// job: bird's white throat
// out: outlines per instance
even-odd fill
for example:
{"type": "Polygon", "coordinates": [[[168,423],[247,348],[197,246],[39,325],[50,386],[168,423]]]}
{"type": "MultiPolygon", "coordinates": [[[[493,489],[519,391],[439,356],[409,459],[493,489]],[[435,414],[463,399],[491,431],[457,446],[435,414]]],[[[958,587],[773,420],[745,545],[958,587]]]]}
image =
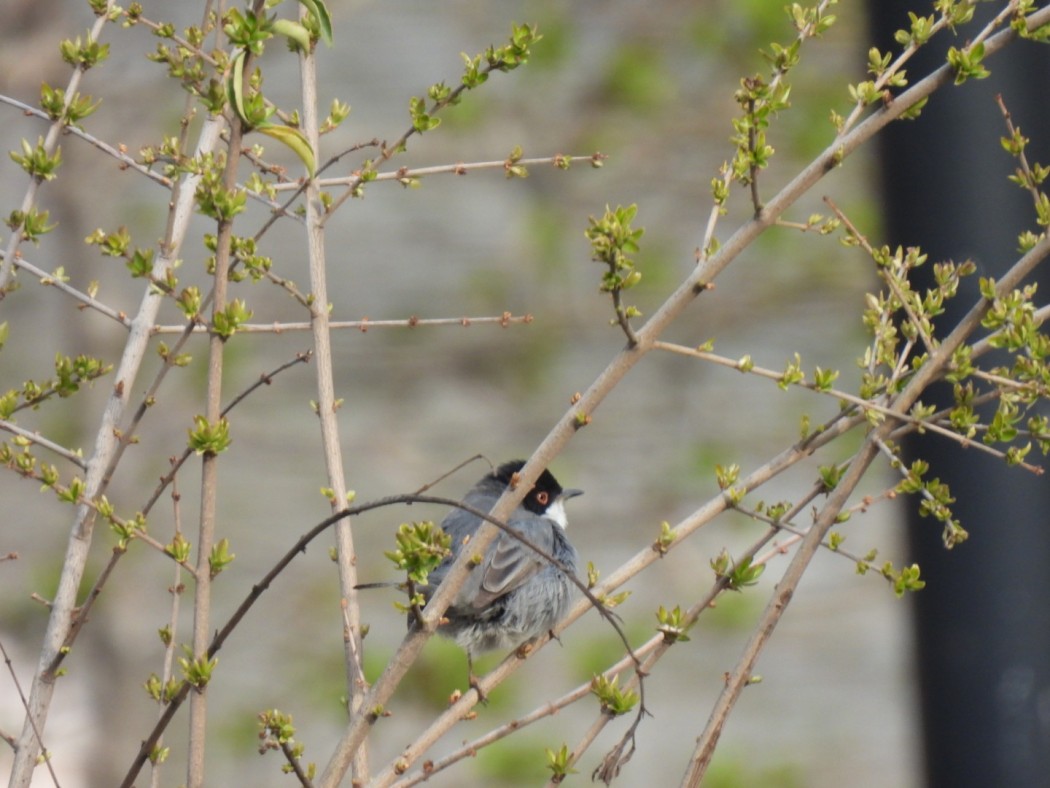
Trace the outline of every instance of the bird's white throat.
{"type": "Polygon", "coordinates": [[[559,498],[545,510],[545,516],[558,524],[563,529],[567,529],[567,517],[564,505],[564,501],[559,498]]]}

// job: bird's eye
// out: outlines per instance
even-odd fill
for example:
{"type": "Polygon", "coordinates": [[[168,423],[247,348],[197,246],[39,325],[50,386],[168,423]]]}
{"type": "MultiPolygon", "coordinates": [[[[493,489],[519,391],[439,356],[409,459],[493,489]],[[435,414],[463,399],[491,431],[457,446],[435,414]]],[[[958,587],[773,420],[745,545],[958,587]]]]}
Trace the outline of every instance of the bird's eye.
{"type": "Polygon", "coordinates": [[[548,491],[542,491],[537,493],[535,497],[537,502],[541,505],[545,505],[549,502],[550,496],[548,491]]]}

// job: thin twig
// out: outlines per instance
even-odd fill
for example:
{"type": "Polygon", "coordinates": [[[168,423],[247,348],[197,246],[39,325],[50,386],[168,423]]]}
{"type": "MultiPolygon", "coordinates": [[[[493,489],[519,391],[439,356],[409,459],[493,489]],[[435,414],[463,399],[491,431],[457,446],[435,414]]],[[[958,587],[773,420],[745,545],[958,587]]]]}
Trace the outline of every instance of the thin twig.
{"type": "MultiPolygon", "coordinates": [[[[0,652],[16,689],[27,719],[31,723],[33,732],[41,753],[40,757],[45,764],[54,784],[58,788],[60,784],[51,762],[51,754],[44,744],[41,732],[37,726],[30,711],[29,704],[11,660],[1,639],[0,642],[0,652]]],[[[4,736],[5,740],[9,742],[17,754],[19,746],[14,737],[4,736]]]]}
{"type": "Polygon", "coordinates": [[[748,152],[752,154],[749,169],[749,175],[750,193],[753,213],[756,217],[761,214],[762,204],[759,191],[758,180],[759,168],[754,157],[757,145],[757,131],[755,119],[755,100],[749,97],[746,110],[749,121],[748,126],[748,152]]]}
{"type": "MultiPolygon", "coordinates": [[[[274,210],[254,236],[256,240],[263,236],[274,223],[280,218],[286,216],[300,218],[287,210],[305,191],[310,181],[302,179],[291,196],[281,206],[274,210]]],[[[341,158],[349,154],[368,147],[378,147],[382,144],[377,138],[367,142],[356,144],[333,156],[317,170],[317,176],[336,164],[341,158]]],[[[273,184],[274,188],[280,190],[281,184],[273,184]]]]}
{"type": "MultiPolygon", "coordinates": [[[[220,413],[220,417],[224,417],[247,396],[261,386],[271,384],[275,376],[295,365],[301,363],[307,363],[312,355],[312,351],[299,351],[294,358],[285,362],[270,372],[261,374],[259,378],[235,397],[220,413]]],[[[169,473],[162,477],[142,509],[143,514],[148,514],[168,485],[172,483],[178,471],[194,452],[192,448],[186,447],[178,457],[172,460],[172,468],[169,473]]]]}
{"type": "Polygon", "coordinates": [[[480,459],[485,459],[489,466],[491,472],[494,466],[481,454],[476,454],[471,457],[461,462],[450,470],[437,477],[436,479],[426,483],[413,492],[420,495],[456,473],[470,464],[480,459]]]}
{"type": "Polygon", "coordinates": [[[270,372],[261,374],[258,379],[234,397],[220,412],[220,417],[224,417],[243,400],[264,385],[268,386],[272,384],[274,377],[293,366],[303,363],[309,363],[313,355],[313,350],[304,350],[296,353],[295,357],[283,363],[270,372]]]}
{"type": "Polygon", "coordinates": [[[286,741],[281,741],[279,745],[282,752],[290,768],[304,788],[312,788],[312,782],[303,770],[299,759],[292,750],[291,745],[286,741]]]}
{"type": "MultiPolygon", "coordinates": [[[[444,174],[465,175],[474,171],[494,170],[505,171],[507,164],[507,159],[489,161],[469,162],[413,168],[404,167],[394,171],[377,173],[370,182],[394,181],[403,183],[409,180],[444,174]]],[[[549,165],[563,170],[573,163],[589,163],[593,165],[599,165],[607,159],[607,155],[597,152],[589,155],[556,155],[544,157],[523,158],[515,161],[516,166],[542,166],[549,165]]],[[[347,176],[328,178],[319,178],[315,181],[320,188],[329,188],[337,186],[350,186],[360,183],[360,172],[347,176]]],[[[301,188],[301,184],[286,182],[272,186],[277,191],[297,190],[301,188]]]]}
{"type": "Polygon", "coordinates": [[[34,432],[25,429],[5,419],[0,419],[0,429],[20,437],[55,453],[74,464],[83,470],[88,467],[80,451],[74,451],[60,445],[34,432]]]}
{"type": "MultiPolygon", "coordinates": [[[[757,521],[763,522],[772,527],[791,535],[789,539],[782,543],[776,543],[773,549],[767,554],[755,557],[752,566],[766,564],[776,555],[782,554],[785,549],[805,537],[809,528],[801,528],[793,525],[791,521],[801,508],[797,504],[793,509],[794,514],[789,513],[780,518],[773,518],[760,512],[738,505],[735,509],[757,521]]],[[[829,541],[821,541],[821,546],[833,553],[849,560],[855,564],[864,563],[864,558],[851,553],[838,547],[833,547],[829,541]]],[[[816,484],[806,497],[807,504],[826,491],[822,484],[816,484]]],[[[870,507],[871,501],[866,500],[861,506],[870,507]]],[[[891,495],[885,494],[881,497],[889,499],[891,495]]],[[[891,578],[884,578],[891,582],[891,578]]]]}
{"type": "MultiPolygon", "coordinates": [[[[335,391],[334,367],[330,321],[327,268],[324,227],[324,212],[318,184],[311,177],[305,188],[305,221],[310,291],[313,298],[309,311],[316,365],[317,415],[320,429],[321,447],[332,511],[339,512],[347,500],[347,486],[337,412],[339,408],[335,391]]],[[[340,590],[341,613],[345,620],[344,659],[348,710],[351,716],[360,716],[367,688],[363,681],[361,616],[355,588],[358,581],[356,553],[351,519],[339,518],[334,528],[335,558],[340,590]]],[[[313,150],[319,150],[319,128],[316,59],[312,49],[299,49],[299,66],[303,111],[303,129],[313,150]]],[[[369,767],[367,748],[361,748],[353,757],[353,778],[355,782],[368,782],[369,767]]],[[[300,6],[300,18],[309,15],[306,6],[300,6]]]]}
{"type": "MultiPolygon", "coordinates": [[[[1016,154],[1021,172],[1025,176],[1023,186],[1033,199],[1037,207],[1041,198],[1040,192],[1036,186],[1032,171],[1022,148],[1016,154]]],[[[996,94],[996,100],[1006,125],[1009,137],[1011,140],[1020,134],[1019,130],[1014,126],[1011,115],[1005,104],[1001,94],[996,94]]]]}
{"type": "MultiPolygon", "coordinates": [[[[380,147],[380,155],[372,164],[373,168],[388,161],[397,154],[406,150],[408,140],[414,135],[422,133],[415,126],[411,124],[393,144],[388,145],[384,142],[380,147]]],[[[346,201],[357,194],[359,188],[364,182],[365,176],[363,172],[358,172],[349,180],[343,193],[326,208],[325,216],[321,220],[322,225],[327,222],[346,201]]],[[[457,87],[453,89],[442,99],[435,101],[426,113],[432,116],[457,103],[463,93],[470,88],[462,81],[457,87]]],[[[501,61],[487,63],[480,72],[485,78],[505,64],[501,61]]]]}
{"type": "MultiPolygon", "coordinates": [[[[168,589],[172,599],[167,631],[161,677],[161,697],[158,701],[158,716],[163,713],[164,698],[163,694],[173,676],[174,657],[178,640],[176,635],[178,627],[180,603],[184,588],[180,566],[177,562],[173,569],[173,584],[168,589]]],[[[171,496],[175,537],[181,533],[181,496],[178,491],[177,482],[174,478],[171,485],[171,496]]],[[[152,788],[159,788],[161,773],[161,762],[155,761],[152,765],[150,776],[152,788]]],[[[163,747],[162,739],[158,739],[156,747],[163,747]]]]}
{"type": "MultiPolygon", "coordinates": [[[[614,287],[611,291],[611,295],[616,322],[625,335],[629,346],[633,347],[638,341],[637,336],[631,324],[625,308],[622,302],[622,289],[618,287],[614,287]]],[[[610,263],[610,272],[616,274],[616,263],[610,263]]]]}
{"type": "Polygon", "coordinates": [[[15,266],[38,277],[42,285],[54,287],[78,301],[85,307],[89,307],[112,319],[125,328],[130,327],[130,321],[126,315],[105,305],[97,299],[73,287],[53,274],[49,274],[19,255],[14,262],[15,266]]]}
{"type": "MultiPolygon", "coordinates": [[[[915,329],[928,353],[933,353],[936,345],[926,331],[922,323],[914,311],[912,305],[895,280],[893,274],[880,265],[877,269],[877,274],[887,285],[891,290],[907,316],[908,320],[915,329]]],[[[843,224],[851,236],[872,259],[876,259],[876,253],[865,236],[839,208],[830,197],[825,196],[823,200],[843,224]]],[[[902,363],[907,354],[901,354],[902,363]]]]}
{"type": "MultiPolygon", "coordinates": [[[[913,430],[928,430],[954,441],[964,448],[972,448],[1000,459],[1006,459],[1006,453],[940,425],[933,419],[921,419],[908,414],[902,414],[893,407],[876,403],[834,388],[818,386],[814,383],[803,380],[792,384],[799,387],[825,395],[845,403],[849,403],[864,411],[872,411],[910,425],[913,430]]],[[[719,355],[712,352],[666,342],[659,341],[654,344],[654,348],[707,361],[770,380],[779,381],[784,377],[782,373],[750,364],[742,366],[740,361],[719,355]]],[[[1021,461],[1016,466],[1040,476],[1044,472],[1041,467],[1021,461]]]]}
{"type": "MultiPolygon", "coordinates": [[[[406,328],[451,326],[468,327],[475,325],[496,325],[503,327],[513,324],[530,324],[535,320],[531,314],[513,315],[505,311],[502,315],[494,316],[447,318],[421,318],[413,316],[406,319],[374,320],[368,318],[352,321],[330,321],[328,327],[332,330],[355,329],[365,333],[374,328],[406,328]]],[[[238,326],[237,333],[278,333],[311,331],[311,323],[306,321],[276,322],[269,324],[260,324],[248,323],[238,326]]],[[[174,334],[186,331],[186,325],[160,325],[153,328],[153,334],[174,334]]],[[[194,325],[190,333],[206,333],[209,327],[202,325],[194,325]]]]}

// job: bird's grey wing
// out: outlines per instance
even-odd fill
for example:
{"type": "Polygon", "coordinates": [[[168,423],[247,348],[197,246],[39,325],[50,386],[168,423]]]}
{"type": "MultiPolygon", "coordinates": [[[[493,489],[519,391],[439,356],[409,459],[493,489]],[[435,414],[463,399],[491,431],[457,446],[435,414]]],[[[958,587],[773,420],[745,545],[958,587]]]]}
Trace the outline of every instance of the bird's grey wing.
{"type": "MultiPolygon", "coordinates": [[[[480,518],[469,512],[460,509],[456,509],[448,514],[441,523],[441,528],[451,539],[450,548],[455,556],[479,527],[481,522],[480,518]]],[[[487,511],[490,506],[486,506],[482,511],[487,511]]]]}
{"type": "MultiPolygon", "coordinates": [[[[428,599],[444,579],[453,562],[469,543],[483,521],[478,516],[462,509],[455,508],[442,520],[440,527],[450,538],[450,553],[440,566],[430,572],[428,585],[420,589],[428,599]]],[[[464,503],[480,511],[488,512],[497,500],[496,496],[473,492],[466,496],[464,503]]]]}
{"type": "MultiPolygon", "coordinates": [[[[471,602],[476,609],[483,609],[500,597],[520,587],[539,571],[546,563],[545,559],[505,531],[498,536],[478,570],[481,574],[479,587],[471,602]]],[[[553,526],[548,520],[531,514],[530,516],[513,520],[508,524],[543,551],[550,553],[553,546],[553,526]]]]}

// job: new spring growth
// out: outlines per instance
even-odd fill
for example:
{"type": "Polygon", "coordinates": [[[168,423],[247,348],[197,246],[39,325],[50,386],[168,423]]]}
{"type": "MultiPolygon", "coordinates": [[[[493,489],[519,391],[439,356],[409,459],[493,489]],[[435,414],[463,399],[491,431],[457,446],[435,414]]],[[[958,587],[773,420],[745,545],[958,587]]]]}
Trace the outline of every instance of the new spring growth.
{"type": "Polygon", "coordinates": [[[618,685],[619,676],[614,676],[611,680],[603,675],[595,675],[591,683],[591,692],[598,697],[603,712],[612,716],[618,716],[628,713],[638,702],[639,696],[636,692],[626,689],[621,689],[618,685]]]}
{"type": "Polygon", "coordinates": [[[385,551],[385,555],[400,569],[406,571],[409,581],[418,584],[427,584],[429,572],[434,570],[450,552],[451,538],[438,526],[429,520],[416,523],[404,523],[400,525],[396,537],[397,548],[392,551],[385,551]]]}
{"type": "Polygon", "coordinates": [[[711,560],[710,564],[717,577],[725,580],[728,588],[732,590],[740,590],[746,586],[755,585],[765,569],[765,564],[752,565],[752,557],[745,557],[737,563],[733,562],[727,550],[723,550],[717,557],[711,560]]]}

